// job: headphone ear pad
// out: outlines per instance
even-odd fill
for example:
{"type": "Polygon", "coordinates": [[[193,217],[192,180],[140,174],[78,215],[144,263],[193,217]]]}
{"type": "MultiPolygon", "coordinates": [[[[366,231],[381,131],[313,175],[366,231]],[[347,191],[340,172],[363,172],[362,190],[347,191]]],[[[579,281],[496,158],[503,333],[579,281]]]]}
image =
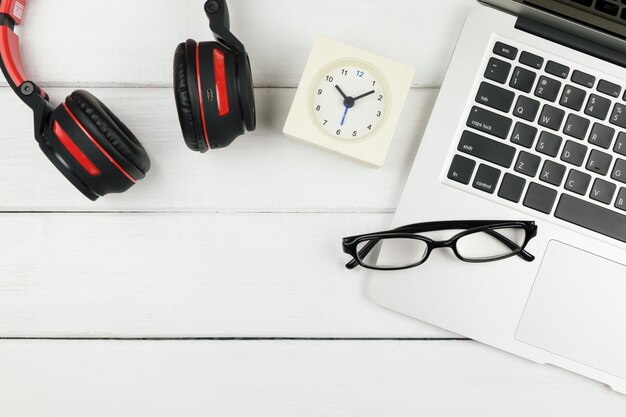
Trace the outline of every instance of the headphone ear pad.
{"type": "Polygon", "coordinates": [[[179,121],[186,145],[193,151],[206,152],[209,148],[206,143],[201,125],[200,110],[196,104],[198,95],[197,88],[197,76],[195,62],[195,56],[189,56],[197,50],[197,43],[192,40],[187,40],[187,42],[179,44],[174,54],[173,75],[174,91],[179,121]]]}

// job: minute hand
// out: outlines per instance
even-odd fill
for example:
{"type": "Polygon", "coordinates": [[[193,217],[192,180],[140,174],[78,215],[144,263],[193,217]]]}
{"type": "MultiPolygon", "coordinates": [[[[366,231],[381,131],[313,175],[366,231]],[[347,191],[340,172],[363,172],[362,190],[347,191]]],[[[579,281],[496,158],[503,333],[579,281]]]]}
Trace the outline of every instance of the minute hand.
{"type": "Polygon", "coordinates": [[[375,90],[373,90],[371,91],[354,98],[355,101],[359,100],[368,96],[375,93],[375,90]]]}

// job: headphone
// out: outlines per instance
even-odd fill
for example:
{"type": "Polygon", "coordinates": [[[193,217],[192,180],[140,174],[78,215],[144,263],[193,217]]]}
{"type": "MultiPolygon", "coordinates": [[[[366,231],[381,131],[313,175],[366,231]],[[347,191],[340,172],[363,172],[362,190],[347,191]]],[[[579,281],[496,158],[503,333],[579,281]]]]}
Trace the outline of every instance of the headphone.
{"type": "MultiPolygon", "coordinates": [[[[28,0],[0,0],[0,67],[9,84],[18,97],[32,110],[34,118],[34,136],[42,151],[60,172],[85,196],[94,201],[107,194],[124,192],[145,177],[151,165],[147,152],[128,128],[96,97],[84,90],[74,91],[62,104],[55,108],[49,103],[49,97],[45,91],[27,77],[20,54],[19,38],[14,31],[15,26],[20,25],[28,0]]],[[[204,7],[218,42],[205,42],[198,44],[191,40],[176,49],[174,69],[176,103],[185,141],[191,149],[204,152],[211,148],[219,148],[227,146],[246,130],[254,131],[256,120],[252,79],[248,57],[242,44],[229,30],[229,15],[225,0],[208,0],[204,7]]]]}

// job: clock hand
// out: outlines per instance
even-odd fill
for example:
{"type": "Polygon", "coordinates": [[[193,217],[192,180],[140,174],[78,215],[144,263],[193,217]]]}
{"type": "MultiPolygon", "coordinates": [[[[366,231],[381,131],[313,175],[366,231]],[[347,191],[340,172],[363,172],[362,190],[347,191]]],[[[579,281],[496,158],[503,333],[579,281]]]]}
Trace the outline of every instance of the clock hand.
{"type": "Polygon", "coordinates": [[[361,95],[353,99],[356,101],[366,97],[375,93],[375,90],[373,90],[369,92],[361,95]]]}
{"type": "Polygon", "coordinates": [[[348,112],[349,111],[349,107],[346,106],[345,109],[341,122],[341,126],[343,126],[348,112]]]}
{"type": "Polygon", "coordinates": [[[339,92],[344,99],[348,98],[347,97],[347,96],[337,84],[335,87],[339,92]]]}

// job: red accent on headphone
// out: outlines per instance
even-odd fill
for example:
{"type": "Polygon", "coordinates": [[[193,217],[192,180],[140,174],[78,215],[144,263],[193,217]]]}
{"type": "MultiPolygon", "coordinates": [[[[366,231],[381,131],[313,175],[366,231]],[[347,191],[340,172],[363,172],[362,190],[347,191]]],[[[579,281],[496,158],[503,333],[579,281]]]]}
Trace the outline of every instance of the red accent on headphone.
{"type": "Polygon", "coordinates": [[[204,135],[205,141],[208,148],[211,149],[208,137],[207,127],[205,117],[203,101],[203,97],[200,74],[200,70],[199,49],[200,45],[198,44],[196,48],[196,66],[197,82],[199,98],[201,116],[204,135]]]}
{"type": "Polygon", "coordinates": [[[80,164],[83,169],[93,177],[98,176],[102,173],[100,170],[80,149],[76,144],[62,128],[56,120],[53,125],[53,133],[58,138],[61,143],[70,153],[75,160],[80,164]]]}
{"type": "Polygon", "coordinates": [[[116,162],[111,156],[93,137],[85,128],[71,111],[68,106],[64,102],[63,106],[66,111],[72,119],[83,132],[91,141],[105,156],[111,163],[131,181],[136,184],[137,180],[135,179],[116,162]]]}
{"type": "Polygon", "coordinates": [[[230,109],[228,95],[228,87],[226,78],[225,61],[224,53],[215,47],[213,55],[214,61],[214,71],[216,83],[216,91],[219,116],[222,117],[230,113],[230,109]]]}
{"type": "Polygon", "coordinates": [[[24,11],[26,7],[28,0],[0,0],[0,14],[8,14],[18,26],[21,23],[24,11]]]}
{"type": "Polygon", "coordinates": [[[19,41],[19,37],[11,30],[5,26],[0,26],[0,54],[11,79],[15,85],[19,87],[27,78],[22,61],[20,52],[19,41]]]}

